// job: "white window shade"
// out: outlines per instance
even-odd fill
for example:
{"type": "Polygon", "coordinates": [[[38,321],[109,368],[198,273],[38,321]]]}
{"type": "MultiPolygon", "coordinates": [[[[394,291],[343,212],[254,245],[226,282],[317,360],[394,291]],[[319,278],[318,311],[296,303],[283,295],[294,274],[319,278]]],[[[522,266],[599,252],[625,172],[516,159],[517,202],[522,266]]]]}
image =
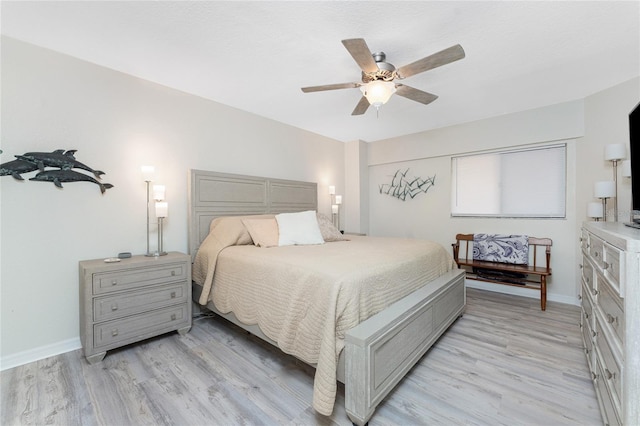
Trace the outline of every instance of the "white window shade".
{"type": "Polygon", "coordinates": [[[469,216],[547,218],[565,218],[566,182],[566,144],[550,146],[452,157],[452,216],[469,216]]]}

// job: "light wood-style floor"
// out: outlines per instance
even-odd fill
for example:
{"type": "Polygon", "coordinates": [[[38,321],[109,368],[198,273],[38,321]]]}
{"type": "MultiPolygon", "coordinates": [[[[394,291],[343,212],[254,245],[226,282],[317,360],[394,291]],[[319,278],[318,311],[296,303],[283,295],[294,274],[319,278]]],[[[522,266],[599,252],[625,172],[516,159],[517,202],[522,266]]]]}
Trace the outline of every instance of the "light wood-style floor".
{"type": "MultiPolygon", "coordinates": [[[[78,350],[8,370],[1,373],[1,425],[128,425],[341,424],[351,424],[344,411],[344,389],[340,388],[336,409],[330,419],[316,414],[311,409],[313,369],[280,352],[223,320],[206,318],[195,321],[191,332],[183,337],[174,333],[109,352],[102,363],[89,365],[78,350]]],[[[540,312],[538,300],[469,289],[466,314],[454,324],[381,405],[369,425],[598,425],[602,423],[581,344],[578,307],[549,302],[546,312],[540,312]]]]}

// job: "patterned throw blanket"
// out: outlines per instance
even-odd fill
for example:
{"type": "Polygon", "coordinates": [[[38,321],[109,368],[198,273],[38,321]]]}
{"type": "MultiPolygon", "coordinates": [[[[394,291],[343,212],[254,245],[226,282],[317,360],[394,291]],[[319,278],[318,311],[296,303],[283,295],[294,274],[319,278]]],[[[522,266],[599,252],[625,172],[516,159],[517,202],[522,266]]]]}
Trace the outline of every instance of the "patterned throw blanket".
{"type": "Polygon", "coordinates": [[[473,259],[477,260],[517,264],[528,264],[529,251],[528,242],[528,236],[524,235],[477,234],[474,234],[473,259]]]}

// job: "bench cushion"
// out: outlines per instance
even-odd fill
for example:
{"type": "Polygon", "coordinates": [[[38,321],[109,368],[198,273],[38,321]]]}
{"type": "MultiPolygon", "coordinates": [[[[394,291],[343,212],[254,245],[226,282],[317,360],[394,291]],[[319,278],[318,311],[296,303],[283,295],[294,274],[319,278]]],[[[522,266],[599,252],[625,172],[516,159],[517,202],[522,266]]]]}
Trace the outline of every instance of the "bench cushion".
{"type": "Polygon", "coordinates": [[[527,265],[529,256],[528,251],[528,236],[524,235],[479,234],[474,234],[473,259],[477,260],[527,265]]]}

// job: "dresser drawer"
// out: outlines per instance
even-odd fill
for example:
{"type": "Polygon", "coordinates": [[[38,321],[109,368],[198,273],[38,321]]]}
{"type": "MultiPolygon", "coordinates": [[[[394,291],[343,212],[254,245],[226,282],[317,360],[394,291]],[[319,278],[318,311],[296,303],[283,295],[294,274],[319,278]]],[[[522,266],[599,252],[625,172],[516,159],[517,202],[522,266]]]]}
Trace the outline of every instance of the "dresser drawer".
{"type": "Polygon", "coordinates": [[[589,239],[589,253],[588,251],[590,257],[595,263],[598,268],[602,269],[603,265],[604,246],[604,242],[595,236],[591,235],[589,239]]]}
{"type": "Polygon", "coordinates": [[[592,364],[593,356],[593,334],[592,330],[591,323],[585,316],[585,312],[583,310],[582,315],[582,321],[581,328],[584,346],[584,350],[587,358],[587,362],[589,367],[589,371],[593,371],[593,362],[592,364]]]}
{"type": "Polygon", "coordinates": [[[582,272],[582,276],[584,284],[587,290],[591,296],[596,296],[596,291],[595,278],[594,267],[590,260],[583,254],[582,272]]]}
{"type": "Polygon", "coordinates": [[[94,325],[94,343],[97,348],[125,344],[129,341],[138,341],[145,338],[154,336],[179,327],[181,323],[190,324],[190,319],[188,316],[188,307],[185,305],[174,306],[133,316],[94,325]]]}
{"type": "Polygon", "coordinates": [[[122,270],[105,273],[98,273],[93,275],[93,294],[100,294],[146,286],[156,284],[167,283],[173,281],[181,281],[186,280],[188,272],[185,263],[177,263],[127,270],[122,270]]]}
{"type": "Polygon", "coordinates": [[[185,282],[147,288],[137,291],[129,293],[98,297],[93,300],[93,307],[94,321],[105,321],[148,311],[179,303],[185,303],[187,300],[187,283],[185,282]]]}
{"type": "Polygon", "coordinates": [[[620,294],[621,266],[620,260],[621,256],[620,250],[608,244],[604,244],[604,257],[603,267],[605,276],[617,294],[620,294]]]}
{"type": "Polygon", "coordinates": [[[581,229],[580,245],[582,250],[586,252],[588,252],[589,240],[589,234],[585,229],[581,229]]]}
{"type": "Polygon", "coordinates": [[[604,316],[603,320],[612,328],[622,348],[624,345],[624,334],[625,324],[623,306],[622,301],[610,286],[608,282],[606,282],[604,278],[599,277],[598,283],[599,287],[598,303],[604,316]]]}
{"type": "Polygon", "coordinates": [[[588,322],[590,327],[593,328],[593,304],[589,293],[583,282],[582,291],[581,306],[582,308],[584,319],[588,322]]]}
{"type": "Polygon", "coordinates": [[[614,355],[609,342],[606,337],[603,327],[598,318],[596,321],[596,327],[597,339],[596,348],[601,365],[603,374],[601,380],[605,381],[609,390],[617,407],[619,407],[622,399],[621,368],[620,363],[614,355]]]}
{"type": "Polygon", "coordinates": [[[607,388],[604,370],[598,361],[596,363],[596,378],[594,382],[596,391],[598,395],[598,401],[600,405],[603,417],[603,424],[610,426],[621,426],[622,424],[619,418],[618,414],[611,396],[609,393],[607,388]]]}

